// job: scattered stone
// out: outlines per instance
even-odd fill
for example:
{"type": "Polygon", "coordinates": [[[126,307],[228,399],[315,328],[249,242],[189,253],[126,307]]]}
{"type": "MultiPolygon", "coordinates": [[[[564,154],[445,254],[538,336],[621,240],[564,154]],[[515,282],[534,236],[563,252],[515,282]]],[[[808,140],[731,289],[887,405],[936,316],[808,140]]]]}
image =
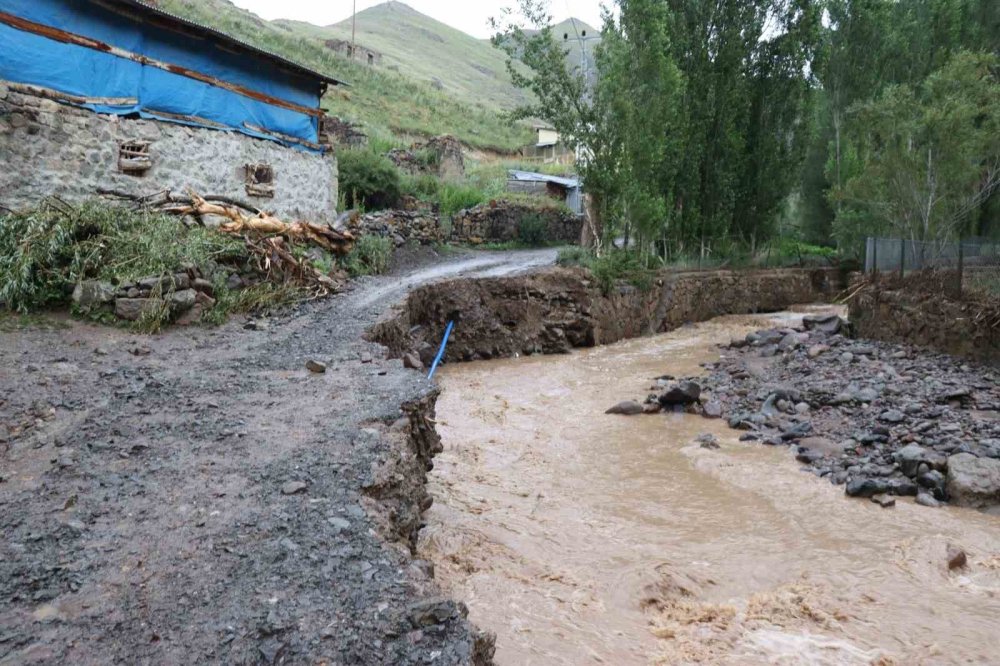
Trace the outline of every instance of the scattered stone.
{"type": "Polygon", "coordinates": [[[411,604],[407,611],[407,615],[413,627],[418,629],[442,624],[459,614],[455,603],[451,600],[440,598],[434,598],[411,604]]]}
{"type": "Polygon", "coordinates": [[[109,283],[95,280],[87,280],[77,284],[72,295],[72,300],[79,308],[88,310],[94,307],[98,307],[112,302],[115,297],[115,287],[109,283]]]}
{"type": "Polygon", "coordinates": [[[422,370],[424,366],[419,356],[414,353],[409,353],[404,355],[402,359],[404,367],[408,369],[418,370],[422,370]]]}
{"type": "Polygon", "coordinates": [[[284,484],[281,489],[282,494],[287,495],[294,495],[302,492],[306,490],[308,486],[306,483],[299,481],[289,481],[284,484]]]}
{"type": "Polygon", "coordinates": [[[660,395],[658,399],[661,405],[666,406],[693,404],[700,399],[701,388],[699,384],[690,380],[679,382],[660,395]]]}
{"type": "Polygon", "coordinates": [[[644,413],[644,407],[636,401],[629,400],[621,402],[606,411],[605,414],[630,415],[636,415],[644,413]]]}
{"type": "Polygon", "coordinates": [[[722,406],[720,402],[714,400],[706,403],[703,408],[703,414],[705,417],[714,419],[722,417],[722,406]]]}
{"type": "Polygon", "coordinates": [[[847,484],[845,491],[848,496],[855,497],[872,497],[875,495],[888,493],[890,487],[889,480],[882,478],[869,478],[861,477],[850,480],[847,484]]]}
{"type": "Polygon", "coordinates": [[[934,496],[927,492],[919,492],[915,500],[917,504],[932,508],[936,508],[941,506],[940,502],[934,498],[934,496]]]}
{"type": "Polygon", "coordinates": [[[846,323],[842,318],[837,315],[808,315],[803,318],[803,327],[807,330],[813,330],[822,332],[831,335],[837,334],[846,328],[846,323]]]}
{"type": "Polygon", "coordinates": [[[194,307],[197,302],[197,292],[192,289],[182,289],[184,290],[175,291],[170,294],[169,301],[171,310],[176,313],[181,313],[189,310],[194,307]]]}
{"type": "Polygon", "coordinates": [[[949,457],[946,484],[947,493],[952,503],[963,506],[982,508],[1000,503],[1000,460],[989,458],[979,458],[970,453],[959,453],[949,457]]]}
{"type": "Polygon", "coordinates": [[[905,419],[905,415],[899,410],[891,409],[893,410],[888,410],[880,414],[879,419],[884,422],[895,424],[902,423],[905,419]]]}
{"type": "Polygon", "coordinates": [[[312,359],[306,362],[306,368],[311,372],[317,374],[322,374],[326,372],[327,368],[326,364],[319,361],[313,360],[312,359]]]}
{"type": "Polygon", "coordinates": [[[157,299],[133,298],[116,298],[114,313],[117,318],[128,321],[137,321],[147,310],[151,310],[160,306],[161,301],[157,299]]]}
{"type": "Polygon", "coordinates": [[[952,544],[948,544],[946,552],[947,558],[948,569],[952,570],[966,567],[968,562],[967,553],[961,548],[952,544]]]}
{"type": "Polygon", "coordinates": [[[896,502],[895,498],[889,496],[884,494],[879,494],[871,497],[871,501],[879,505],[883,508],[890,508],[895,506],[896,502]]]}
{"type": "Polygon", "coordinates": [[[900,465],[900,469],[907,477],[916,477],[921,464],[925,464],[929,457],[928,451],[918,444],[910,444],[905,447],[893,453],[893,459],[900,465]]]}
{"type": "Polygon", "coordinates": [[[721,448],[718,442],[718,438],[714,434],[708,433],[702,433],[694,440],[699,443],[700,447],[706,449],[717,450],[721,448]]]}
{"type": "Polygon", "coordinates": [[[820,356],[831,349],[829,346],[824,344],[817,344],[810,347],[807,353],[809,358],[816,358],[820,356]]]}
{"type": "Polygon", "coordinates": [[[369,352],[365,351],[360,354],[360,362],[363,364],[368,364],[373,362],[373,355],[369,352]]]}

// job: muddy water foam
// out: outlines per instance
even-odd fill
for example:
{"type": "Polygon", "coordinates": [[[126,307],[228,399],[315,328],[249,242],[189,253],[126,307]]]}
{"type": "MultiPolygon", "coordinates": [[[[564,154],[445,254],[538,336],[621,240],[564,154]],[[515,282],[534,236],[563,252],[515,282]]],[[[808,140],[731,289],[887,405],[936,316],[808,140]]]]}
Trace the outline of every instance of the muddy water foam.
{"type": "Polygon", "coordinates": [[[755,663],[872,664],[999,663],[1000,653],[1000,519],[961,509],[927,509],[902,499],[893,510],[845,498],[842,490],[799,470],[789,450],[739,443],[723,423],[688,415],[620,417],[603,415],[604,410],[622,399],[644,397],[654,376],[696,374],[700,363],[718,358],[717,343],[769,323],[760,317],[727,317],[659,336],[556,357],[536,357],[450,366],[443,374],[437,425],[446,445],[432,474],[431,491],[435,498],[421,542],[422,555],[434,560],[441,584],[470,607],[473,622],[498,634],[497,664],[538,664],[755,663]],[[949,542],[966,548],[972,564],[967,571],[948,573],[944,555],[949,542]],[[719,436],[720,450],[703,449],[692,440],[706,431],[719,436]]]}

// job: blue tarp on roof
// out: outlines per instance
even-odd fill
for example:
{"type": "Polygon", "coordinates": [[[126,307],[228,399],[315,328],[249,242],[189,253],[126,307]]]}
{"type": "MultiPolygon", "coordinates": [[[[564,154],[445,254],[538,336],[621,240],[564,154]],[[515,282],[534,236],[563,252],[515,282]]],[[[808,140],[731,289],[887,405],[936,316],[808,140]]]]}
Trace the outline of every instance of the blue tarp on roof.
{"type": "MultiPolygon", "coordinates": [[[[61,42],[0,24],[0,79],[39,86],[82,97],[117,100],[84,105],[96,112],[157,117],[157,113],[182,115],[203,119],[252,136],[274,139],[246,126],[251,125],[313,143],[318,141],[318,118],[271,104],[197,80],[94,49],[61,42]]],[[[0,11],[182,67],[308,108],[319,108],[320,81],[284,69],[262,57],[227,50],[208,39],[201,39],[107,9],[89,0],[0,0],[0,11]]]]}

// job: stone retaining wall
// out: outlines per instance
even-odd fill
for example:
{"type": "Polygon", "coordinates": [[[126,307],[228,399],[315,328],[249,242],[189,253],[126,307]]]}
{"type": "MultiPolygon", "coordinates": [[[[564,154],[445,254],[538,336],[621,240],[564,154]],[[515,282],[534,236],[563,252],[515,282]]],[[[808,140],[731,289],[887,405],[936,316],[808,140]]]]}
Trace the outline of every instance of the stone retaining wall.
{"type": "Polygon", "coordinates": [[[444,236],[439,217],[430,211],[420,211],[388,210],[364,215],[351,220],[350,227],[353,232],[359,235],[375,235],[391,239],[397,248],[408,242],[414,242],[425,245],[443,242],[444,236]]]}
{"type": "Polygon", "coordinates": [[[287,148],[275,143],[228,131],[204,129],[157,121],[102,115],[21,92],[0,81],[0,205],[13,209],[33,206],[46,197],[56,195],[70,202],[96,197],[98,188],[116,189],[135,194],[152,194],[166,189],[182,193],[189,188],[198,193],[238,198],[287,219],[329,222],[334,218],[337,204],[337,163],[332,154],[320,155],[287,148]],[[150,168],[139,176],[119,171],[120,144],[134,141],[148,142],[150,168]],[[274,172],[273,197],[250,196],[246,188],[246,164],[269,164],[274,172]]]}
{"type": "Polygon", "coordinates": [[[839,271],[794,269],[772,271],[663,273],[652,290],[642,291],[625,284],[609,295],[603,295],[583,269],[553,269],[522,277],[454,280],[423,287],[412,291],[404,305],[369,331],[370,338],[400,355],[414,350],[426,364],[432,357],[448,320],[457,322],[445,359],[459,361],[512,356],[517,353],[564,353],[575,347],[588,347],[675,329],[685,323],[701,321],[725,314],[741,314],[782,310],[793,304],[828,300],[841,289],[839,271]]]}
{"type": "Polygon", "coordinates": [[[525,204],[505,201],[495,201],[460,211],[453,219],[452,239],[457,242],[480,244],[490,242],[507,242],[520,240],[521,221],[530,216],[539,216],[545,225],[544,237],[546,241],[576,244],[580,242],[582,227],[582,219],[560,208],[550,207],[537,207],[525,204]]]}
{"type": "Polygon", "coordinates": [[[860,336],[891,342],[903,342],[935,349],[949,354],[987,363],[1000,363],[1000,307],[952,300],[939,294],[927,294],[911,290],[865,289],[858,292],[849,304],[849,315],[860,336]]]}

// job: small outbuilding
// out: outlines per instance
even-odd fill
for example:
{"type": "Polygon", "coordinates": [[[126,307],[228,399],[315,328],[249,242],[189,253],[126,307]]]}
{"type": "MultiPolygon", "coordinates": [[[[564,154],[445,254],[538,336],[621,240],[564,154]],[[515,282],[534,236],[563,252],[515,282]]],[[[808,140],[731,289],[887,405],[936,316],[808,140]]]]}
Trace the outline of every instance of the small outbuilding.
{"type": "Polygon", "coordinates": [[[337,166],[331,147],[321,142],[321,99],[327,88],[342,82],[211,28],[174,15],[142,0],[0,0],[0,164],[0,205],[12,209],[29,206],[52,194],[71,201],[93,197],[100,189],[146,194],[167,190],[241,198],[281,216],[317,220],[332,219],[337,204],[337,166]]]}
{"type": "Polygon", "coordinates": [[[583,215],[583,201],[581,184],[578,178],[559,177],[540,173],[515,170],[509,170],[507,187],[508,191],[542,195],[564,202],[575,215],[583,215]]]}

